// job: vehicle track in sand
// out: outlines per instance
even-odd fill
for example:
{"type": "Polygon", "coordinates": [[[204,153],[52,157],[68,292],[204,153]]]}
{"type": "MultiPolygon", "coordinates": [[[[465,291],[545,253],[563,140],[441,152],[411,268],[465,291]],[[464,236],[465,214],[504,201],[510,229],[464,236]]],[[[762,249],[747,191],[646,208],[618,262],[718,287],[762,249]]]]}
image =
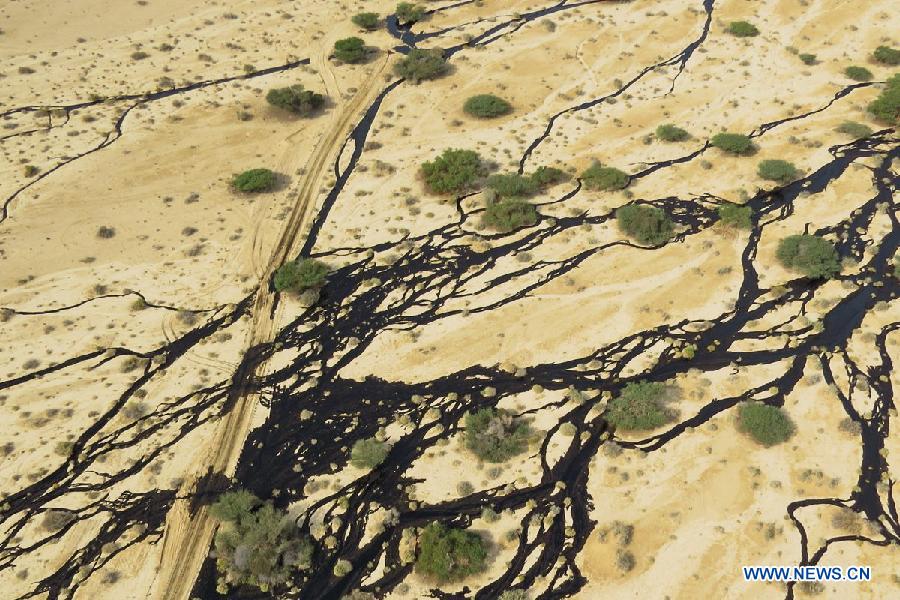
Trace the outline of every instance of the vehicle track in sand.
{"type": "MultiPolygon", "coordinates": [[[[150,597],[162,600],[179,600],[188,598],[211,543],[215,527],[206,506],[201,506],[191,514],[191,498],[204,493],[203,474],[231,476],[238,462],[259,398],[251,383],[265,370],[265,359],[260,350],[273,341],[276,333],[276,293],[269,283],[275,270],[288,259],[314,209],[320,183],[341,150],[355,120],[365,108],[390,57],[386,54],[347,103],[334,118],[334,122],[323,138],[318,141],[309,158],[296,201],[269,258],[262,271],[250,315],[251,323],[244,349],[244,359],[235,372],[228,401],[229,408],[216,429],[208,461],[196,469],[197,479],[189,483],[194,488],[175,503],[168,517],[161,554],[161,564],[150,597]]],[[[334,89],[326,83],[326,92],[338,93],[335,77],[329,72],[334,89]]],[[[328,71],[327,57],[323,58],[322,69],[328,71]]]]}

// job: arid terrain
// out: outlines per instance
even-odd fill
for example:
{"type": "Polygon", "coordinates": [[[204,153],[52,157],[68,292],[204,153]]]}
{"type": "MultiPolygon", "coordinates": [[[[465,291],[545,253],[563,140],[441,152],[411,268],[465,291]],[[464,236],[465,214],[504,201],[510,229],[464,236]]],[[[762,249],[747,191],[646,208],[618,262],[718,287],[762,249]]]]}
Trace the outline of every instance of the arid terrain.
{"type": "Polygon", "coordinates": [[[889,0],[423,0],[415,18],[385,0],[17,0],[0,7],[0,599],[205,600],[229,598],[363,599],[880,599],[900,597],[900,437],[896,404],[900,386],[900,108],[877,109],[900,96],[900,10],[889,0]],[[871,566],[870,581],[745,582],[746,565],[871,566]],[[256,497],[250,516],[271,509],[278,526],[262,541],[228,541],[247,524],[223,517],[222,499],[240,489],[256,497]],[[435,182],[425,165],[449,149],[477,152],[477,167],[462,183],[435,182]],[[297,85],[322,95],[322,105],[301,114],[277,106],[270,91],[297,85]],[[438,524],[478,547],[464,560],[453,546],[429,547],[438,524]],[[321,266],[317,282],[289,287],[281,278],[286,264],[321,266]],[[237,173],[267,168],[275,177],[263,192],[241,191],[237,173]],[[489,93],[508,103],[496,115],[475,117],[467,101],[489,93]],[[403,68],[432,48],[440,70],[420,80],[403,68]],[[365,41],[362,60],[339,59],[335,43],[355,36],[365,41]],[[379,16],[368,30],[350,19],[363,11],[379,16]],[[522,220],[498,226],[503,207],[522,220]],[[538,185],[538,173],[552,166],[556,177],[538,185]],[[747,147],[729,150],[722,131],[747,147]]]}

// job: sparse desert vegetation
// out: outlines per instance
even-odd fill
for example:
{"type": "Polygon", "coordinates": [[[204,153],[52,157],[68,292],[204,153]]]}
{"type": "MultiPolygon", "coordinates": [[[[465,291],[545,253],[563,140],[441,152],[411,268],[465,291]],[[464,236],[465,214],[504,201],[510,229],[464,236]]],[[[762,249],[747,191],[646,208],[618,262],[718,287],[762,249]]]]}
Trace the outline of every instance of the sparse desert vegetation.
{"type": "Polygon", "coordinates": [[[807,234],[787,236],[780,241],[777,251],[777,258],[784,267],[801,273],[810,278],[830,278],[839,272],[840,268],[837,253],[830,242],[818,236],[807,234]]]}

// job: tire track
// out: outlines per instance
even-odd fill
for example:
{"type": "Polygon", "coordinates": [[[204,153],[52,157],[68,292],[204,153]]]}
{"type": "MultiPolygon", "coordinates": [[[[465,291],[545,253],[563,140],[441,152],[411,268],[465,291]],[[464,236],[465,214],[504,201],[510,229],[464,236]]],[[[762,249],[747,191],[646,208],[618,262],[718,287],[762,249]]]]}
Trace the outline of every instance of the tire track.
{"type": "MultiPolygon", "coordinates": [[[[234,472],[251,425],[259,396],[253,385],[254,380],[265,373],[266,346],[274,340],[276,329],[277,294],[269,283],[275,270],[288,259],[308,219],[314,211],[319,182],[328,172],[331,157],[340,152],[351,124],[365,105],[389,59],[386,55],[375,72],[366,78],[350,102],[344,107],[324,138],[318,143],[312,154],[295,204],[264,269],[251,311],[251,325],[245,345],[244,359],[235,372],[227,404],[230,408],[220,423],[210,446],[215,449],[208,462],[197,472],[229,476],[234,472]]],[[[158,572],[154,598],[173,600],[188,598],[211,543],[216,524],[203,505],[191,515],[188,498],[177,501],[171,512],[161,554],[161,566],[158,572]]],[[[201,481],[189,496],[204,496],[204,482],[222,478],[211,477],[201,481]]]]}

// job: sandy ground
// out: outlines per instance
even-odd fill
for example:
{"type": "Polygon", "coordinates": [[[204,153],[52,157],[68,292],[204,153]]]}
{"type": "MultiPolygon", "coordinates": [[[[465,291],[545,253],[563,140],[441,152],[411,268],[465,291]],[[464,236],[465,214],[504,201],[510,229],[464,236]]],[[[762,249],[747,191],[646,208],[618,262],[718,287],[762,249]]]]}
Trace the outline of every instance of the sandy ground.
{"type": "MultiPolygon", "coordinates": [[[[215,455],[232,471],[238,455],[219,452],[225,438],[238,449],[248,428],[262,424],[266,410],[252,402],[242,405],[240,427],[220,418],[225,388],[251,345],[268,341],[303,309],[292,299],[275,305],[263,291],[275,261],[295,253],[334,180],[332,163],[349,130],[389,76],[392,40],[383,30],[365,37],[381,53],[364,65],[338,65],[328,59],[334,40],[357,33],[345,16],[363,9],[390,13],[389,2],[211,2],[199,1],[25,0],[0,7],[0,113],[0,199],[11,197],[0,225],[0,421],[0,487],[8,497],[60,471],[69,473],[45,505],[4,515],[0,574],[6,598],[49,597],[40,584],[120,519],[120,505],[165,489],[182,498],[148,530],[128,525],[94,563],[77,574],[77,598],[162,598],[178,576],[189,584],[207,548],[194,549],[189,569],[173,558],[193,532],[189,495],[215,455]],[[331,103],[316,119],[294,119],[267,106],[266,89],[296,83],[327,94],[331,103]],[[261,165],[283,175],[278,190],[253,197],[232,192],[227,184],[233,173],[261,165]],[[47,510],[92,508],[58,535],[41,523],[47,510]],[[80,472],[68,462],[71,443],[84,438],[89,467],[80,472]],[[197,89],[146,102],[128,96],[195,85],[197,89]],[[254,72],[308,58],[311,63],[258,77],[254,72]],[[229,322],[204,334],[203,325],[220,318],[229,322]],[[229,321],[242,301],[247,314],[229,321]]],[[[833,99],[850,82],[841,71],[849,64],[864,64],[882,81],[892,72],[865,59],[877,43],[895,42],[900,21],[887,2],[717,1],[709,36],[679,75],[677,65],[641,72],[699,35],[705,18],[701,3],[668,1],[589,4],[528,23],[501,43],[458,54],[452,75],[430,84],[404,85],[385,99],[368,138],[369,146],[322,229],[315,252],[351,248],[331,266],[347,265],[371,246],[425,233],[458,218],[453,200],[427,195],[417,177],[418,163],[448,147],[470,148],[509,172],[552,115],[633,84],[591,109],[563,113],[524,167],[552,165],[577,174],[595,159],[631,172],[696,151],[718,131],[757,132],[762,124],[819,111],[764,132],[755,157],[729,157],[714,149],[637,181],[625,192],[580,191],[564,203],[551,203],[573,185],[566,182],[535,198],[547,220],[608,214],[631,199],[711,197],[739,202],[771,186],[754,173],[759,159],[788,158],[807,174],[832,159],[827,148],[848,140],[833,129],[844,120],[867,122],[865,107],[879,92],[873,85],[833,99]],[[501,94],[514,105],[514,114],[492,121],[473,121],[459,109],[467,96],[486,92],[501,94]],[[687,128],[692,139],[670,145],[646,139],[662,121],[687,128]],[[727,36],[723,28],[736,18],[753,21],[764,33],[747,41],[727,36]],[[818,55],[818,65],[803,65],[790,47],[818,55]]],[[[860,440],[842,429],[843,405],[812,361],[784,406],[800,430],[788,444],[766,449],[735,431],[733,408],[648,453],[637,447],[594,457],[587,486],[596,525],[576,563],[587,581],[576,598],[779,598],[785,586],[742,582],[742,564],[797,564],[800,537],[785,512],[790,501],[850,495],[859,473],[860,440]],[[633,525],[633,571],[617,568],[617,537],[600,533],[615,521],[633,525]]],[[[424,382],[477,365],[528,368],[576,359],[627,336],[671,323],[703,322],[733,310],[741,283],[740,260],[748,235],[712,227],[656,252],[617,244],[623,237],[611,219],[555,232],[525,257],[503,258],[441,308],[442,317],[411,331],[385,330],[339,373],[346,379],[424,382]],[[494,307],[496,302],[545,276],[546,262],[567,260],[588,253],[570,274],[537,285],[522,299],[494,307]],[[526,266],[529,272],[504,284],[493,279],[526,266]]],[[[765,229],[758,247],[759,286],[772,289],[795,277],[774,260],[779,238],[837,223],[872,197],[871,161],[862,160],[823,191],[798,198],[794,213],[765,229]]],[[[478,488],[537,485],[542,477],[536,450],[499,473],[487,472],[455,441],[421,455],[409,471],[421,503],[449,502],[464,479],[478,488]]],[[[679,377],[681,418],[691,417],[710,401],[765,388],[788,367],[781,362],[756,368],[737,366],[679,377]]],[[[876,575],[871,584],[828,584],[819,598],[884,598],[898,594],[898,547],[845,542],[830,547],[822,564],[871,564],[876,575]]],[[[550,3],[485,1],[435,14],[423,28],[431,31],[468,23],[440,39],[446,47],[461,42],[499,19],[550,3]]],[[[475,589],[499,576],[515,550],[504,534],[519,527],[526,512],[508,512],[497,522],[472,524],[493,542],[491,570],[459,585],[475,589]]],[[[879,364],[873,336],[900,318],[896,300],[869,313],[845,349],[859,366],[879,364]]],[[[500,406],[535,413],[534,427],[549,431],[566,413],[560,392],[534,392],[504,398],[500,406]]],[[[813,548],[835,533],[833,506],[799,510],[813,548]]],[[[853,289],[835,281],[819,288],[801,317],[812,323],[853,289]]],[[[488,251],[505,240],[482,238],[477,216],[469,217],[463,242],[488,251]]],[[[789,336],[737,341],[732,350],[748,352],[790,344],[789,336]]],[[[755,323],[761,331],[801,315],[795,302],[755,323]]],[[[389,597],[424,597],[431,584],[414,575],[389,597]]],[[[850,389],[841,349],[826,348],[839,388],[850,389]]],[[[868,239],[881,239],[893,225],[883,209],[868,227],[868,239]]],[[[623,369],[622,376],[639,375],[655,361],[649,349],[623,369]]],[[[555,433],[547,457],[559,457],[574,439],[555,433]]],[[[900,332],[886,339],[892,361],[900,361],[900,332]]],[[[897,461],[900,443],[895,432],[886,439],[886,453],[897,461]]],[[[857,393],[853,401],[861,412],[872,409],[873,396],[857,393]]],[[[262,371],[273,371],[291,359],[277,354],[262,371]]],[[[348,467],[331,484],[362,476],[348,467]]],[[[318,497],[312,492],[292,508],[300,512],[318,497]]],[[[476,194],[463,205],[477,211],[484,199],[476,194]]],[[[375,253],[382,264],[397,259],[393,252],[375,253]]],[[[397,441],[405,430],[395,423],[388,436],[397,441]]],[[[661,432],[620,439],[636,443],[661,432]]],[[[855,531],[872,532],[860,518],[855,531]]]]}

